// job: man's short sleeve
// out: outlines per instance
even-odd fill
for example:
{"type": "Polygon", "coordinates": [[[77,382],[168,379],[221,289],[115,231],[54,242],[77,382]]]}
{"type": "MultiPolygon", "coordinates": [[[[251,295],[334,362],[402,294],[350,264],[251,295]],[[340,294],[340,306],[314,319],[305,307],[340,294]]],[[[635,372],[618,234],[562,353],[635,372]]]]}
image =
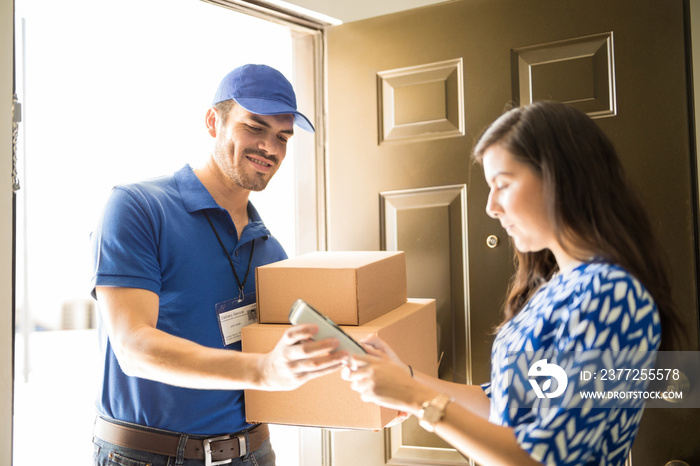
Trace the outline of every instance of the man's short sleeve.
{"type": "Polygon", "coordinates": [[[95,286],[110,286],[140,288],[159,293],[161,285],[157,238],[158,234],[158,218],[145,196],[138,191],[117,187],[112,192],[99,222],[92,236],[92,255],[93,259],[92,292],[95,297],[95,286]]]}

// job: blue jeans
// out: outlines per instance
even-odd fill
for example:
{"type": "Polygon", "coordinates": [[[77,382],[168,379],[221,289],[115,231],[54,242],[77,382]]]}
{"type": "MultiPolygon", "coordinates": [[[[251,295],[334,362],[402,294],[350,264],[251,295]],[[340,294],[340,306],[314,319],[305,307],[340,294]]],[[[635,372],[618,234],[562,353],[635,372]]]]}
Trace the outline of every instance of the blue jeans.
{"type": "MultiPolygon", "coordinates": [[[[94,437],[94,466],[204,466],[204,460],[186,459],[180,459],[179,463],[177,458],[117,446],[94,437]]],[[[229,465],[234,466],[275,466],[275,455],[268,437],[258,449],[232,461],[229,465]]]]}

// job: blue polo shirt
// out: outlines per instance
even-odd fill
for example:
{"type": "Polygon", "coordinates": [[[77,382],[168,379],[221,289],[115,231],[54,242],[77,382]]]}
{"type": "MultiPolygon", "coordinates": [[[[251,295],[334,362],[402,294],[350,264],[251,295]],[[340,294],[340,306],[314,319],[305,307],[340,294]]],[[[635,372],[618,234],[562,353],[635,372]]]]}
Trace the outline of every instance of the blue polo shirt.
{"type": "MultiPolygon", "coordinates": [[[[240,240],[230,215],[217,204],[188,164],[173,175],[114,188],[92,238],[93,266],[92,291],[97,286],[113,286],[146,289],[159,295],[158,329],[208,347],[225,348],[215,309],[216,304],[238,297],[238,285],[221,246],[204,214],[206,212],[233,261],[239,280],[244,282],[254,242],[253,256],[244,289],[246,297],[255,293],[255,268],[287,257],[280,243],[271,235],[252,204],[248,204],[249,224],[244,228],[240,240]]],[[[104,366],[98,410],[104,416],[141,425],[195,435],[214,435],[238,431],[249,426],[245,421],[243,391],[187,389],[126,375],[121,369],[103,327],[100,331],[104,366]]],[[[231,348],[240,351],[240,341],[231,348]]]]}

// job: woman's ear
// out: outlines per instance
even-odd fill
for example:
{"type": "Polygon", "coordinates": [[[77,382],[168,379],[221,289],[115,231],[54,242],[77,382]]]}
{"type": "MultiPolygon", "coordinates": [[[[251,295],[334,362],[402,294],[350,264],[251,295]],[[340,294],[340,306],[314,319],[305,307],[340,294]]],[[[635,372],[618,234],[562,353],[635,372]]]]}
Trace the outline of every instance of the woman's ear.
{"type": "Polygon", "coordinates": [[[214,139],[217,135],[217,124],[219,120],[220,115],[216,108],[210,107],[207,111],[205,118],[206,128],[207,126],[207,131],[214,139]]]}

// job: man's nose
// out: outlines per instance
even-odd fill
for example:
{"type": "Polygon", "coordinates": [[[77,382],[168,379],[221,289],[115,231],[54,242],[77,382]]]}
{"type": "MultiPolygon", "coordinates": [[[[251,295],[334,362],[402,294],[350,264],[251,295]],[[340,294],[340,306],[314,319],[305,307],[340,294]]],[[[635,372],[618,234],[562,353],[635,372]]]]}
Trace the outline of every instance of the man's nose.
{"type": "Polygon", "coordinates": [[[281,143],[276,135],[269,135],[260,138],[258,142],[258,148],[263,151],[267,154],[272,154],[276,155],[282,152],[279,151],[283,150],[283,144],[281,143]]]}

